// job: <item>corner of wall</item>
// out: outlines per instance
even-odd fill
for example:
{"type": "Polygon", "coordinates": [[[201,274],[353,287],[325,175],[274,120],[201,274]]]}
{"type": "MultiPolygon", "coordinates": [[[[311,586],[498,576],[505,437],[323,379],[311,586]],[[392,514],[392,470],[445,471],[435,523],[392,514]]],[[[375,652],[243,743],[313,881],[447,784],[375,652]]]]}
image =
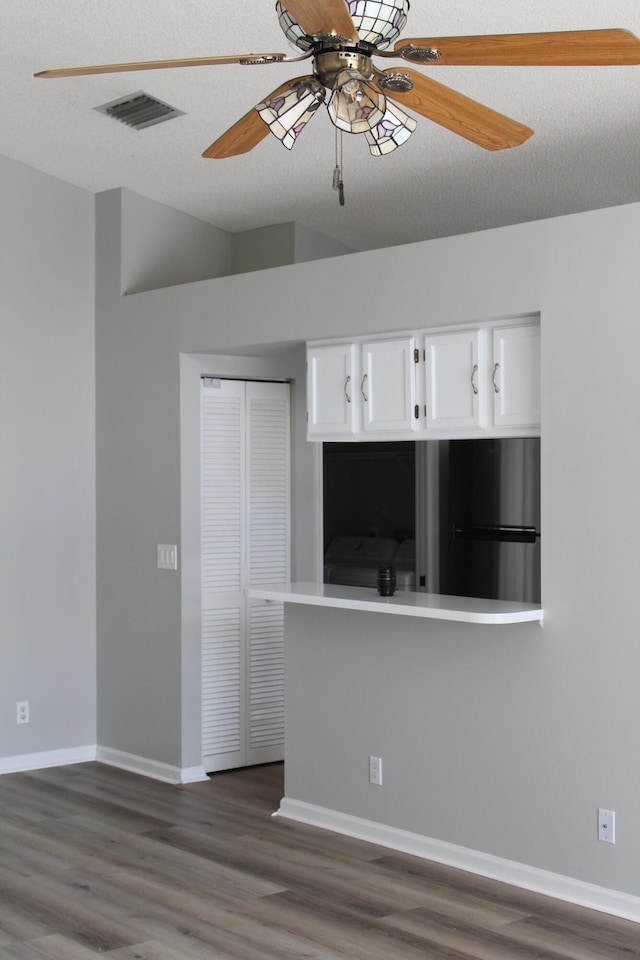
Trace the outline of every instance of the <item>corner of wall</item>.
{"type": "Polygon", "coordinates": [[[290,222],[239,232],[231,235],[231,274],[237,274],[253,272],[276,267],[290,265],[295,262],[295,224],[290,222]]]}
{"type": "Polygon", "coordinates": [[[121,293],[134,294],[167,287],[227,276],[231,269],[231,236],[214,225],[124,188],[121,192],[121,293]]]}
{"type": "Polygon", "coordinates": [[[294,227],[294,263],[300,263],[340,256],[356,252],[339,241],[295,222],[294,227]]]}

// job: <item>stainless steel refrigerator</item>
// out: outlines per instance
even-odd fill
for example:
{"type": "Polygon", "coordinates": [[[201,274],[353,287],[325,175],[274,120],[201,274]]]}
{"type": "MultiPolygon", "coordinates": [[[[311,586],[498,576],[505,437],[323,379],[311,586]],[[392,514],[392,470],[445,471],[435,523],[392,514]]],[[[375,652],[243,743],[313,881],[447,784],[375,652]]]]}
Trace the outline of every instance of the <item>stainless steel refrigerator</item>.
{"type": "Polygon", "coordinates": [[[448,464],[441,475],[441,518],[443,525],[440,532],[440,592],[446,594],[540,603],[540,443],[539,438],[511,438],[450,441],[448,447],[448,464]]]}

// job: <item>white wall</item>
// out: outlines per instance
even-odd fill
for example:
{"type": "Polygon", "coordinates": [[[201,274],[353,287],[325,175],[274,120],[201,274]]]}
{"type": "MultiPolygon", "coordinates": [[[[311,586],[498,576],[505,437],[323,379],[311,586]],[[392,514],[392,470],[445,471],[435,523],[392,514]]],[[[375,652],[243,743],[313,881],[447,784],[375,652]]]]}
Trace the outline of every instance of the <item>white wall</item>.
{"type": "MultiPolygon", "coordinates": [[[[636,308],[640,298],[640,205],[631,206],[282,268],[128,297],[119,297],[120,206],[117,192],[98,196],[97,356],[98,406],[98,627],[101,731],[109,731],[109,746],[175,764],[186,763],[199,746],[186,743],[185,702],[199,696],[195,685],[182,688],[181,586],[155,570],[155,542],[180,542],[180,355],[207,352],[259,353],[255,345],[541,313],[543,398],[542,505],[544,627],[467,628],[405,621],[371,643],[364,623],[336,613],[304,618],[316,648],[294,649],[287,667],[304,710],[292,705],[289,730],[299,721],[306,736],[287,745],[287,796],[460,843],[631,894],[640,895],[640,780],[637,761],[640,650],[635,623],[640,557],[636,547],[640,481],[636,387],[640,334],[636,308]],[[618,843],[613,847],[595,841],[596,807],[611,807],[618,813],[618,843]],[[370,751],[384,755],[386,786],[372,794],[366,781],[366,757],[370,751]],[[390,275],[394,285],[375,290],[353,283],[353,276],[390,275]],[[335,313],[327,312],[326,289],[335,293],[335,313]],[[499,807],[503,829],[494,830],[499,807]]],[[[308,554],[312,547],[313,523],[300,511],[298,535],[308,554]]],[[[303,442],[294,452],[301,469],[308,469],[312,451],[303,442]]]]}
{"type": "Polygon", "coordinates": [[[95,499],[94,420],[94,211],[92,195],[0,156],[0,446],[0,525],[3,541],[0,556],[0,771],[56,760],[54,755],[95,745],[95,499]],[[16,700],[30,701],[30,723],[16,726],[16,700]]]}

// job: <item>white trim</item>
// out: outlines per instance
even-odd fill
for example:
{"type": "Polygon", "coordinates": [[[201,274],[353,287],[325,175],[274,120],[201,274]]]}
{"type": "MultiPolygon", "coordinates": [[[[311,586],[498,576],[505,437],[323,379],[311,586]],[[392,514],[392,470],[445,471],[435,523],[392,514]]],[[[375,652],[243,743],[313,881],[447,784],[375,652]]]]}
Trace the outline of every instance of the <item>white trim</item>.
{"type": "Polygon", "coordinates": [[[114,749],[98,746],[95,759],[102,763],[171,784],[176,784],[196,782],[207,780],[207,774],[202,766],[182,768],[114,749]]]}
{"type": "Polygon", "coordinates": [[[336,832],[447,865],[565,901],[640,923],[640,897],[610,889],[488,854],[297,800],[283,797],[278,811],[274,815],[336,832]]]}
{"type": "Polygon", "coordinates": [[[0,758],[0,774],[12,773],[92,761],[96,760],[96,745],[87,745],[78,747],[27,754],[0,758]]]}
{"type": "Polygon", "coordinates": [[[209,779],[207,772],[202,764],[186,768],[181,768],[180,774],[181,776],[180,783],[189,783],[205,781],[209,779]]]}

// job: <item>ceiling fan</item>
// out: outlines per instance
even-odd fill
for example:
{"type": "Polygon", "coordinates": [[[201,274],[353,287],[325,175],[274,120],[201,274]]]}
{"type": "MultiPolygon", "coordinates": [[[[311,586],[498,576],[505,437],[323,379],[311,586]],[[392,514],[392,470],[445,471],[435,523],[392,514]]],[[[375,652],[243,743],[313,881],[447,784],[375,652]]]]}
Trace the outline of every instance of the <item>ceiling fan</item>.
{"type": "Polygon", "coordinates": [[[300,56],[272,53],[127,63],[42,71],[36,77],[46,78],[220,64],[263,65],[311,60],[313,73],[285,81],[225,132],[203,154],[204,158],[219,159],[240,155],[253,149],[271,131],[289,150],[320,105],[326,101],[328,113],[338,132],[364,133],[374,156],[387,154],[406,141],[416,127],[416,121],[402,110],[404,106],[490,151],[519,146],[534,133],[529,127],[492,110],[411,68],[378,69],[372,58],[395,58],[422,66],[470,65],[483,66],[575,66],[640,64],[640,40],[628,30],[617,29],[396,40],[406,24],[410,0],[276,0],[276,14],[286,38],[303,52],[300,56]]]}

